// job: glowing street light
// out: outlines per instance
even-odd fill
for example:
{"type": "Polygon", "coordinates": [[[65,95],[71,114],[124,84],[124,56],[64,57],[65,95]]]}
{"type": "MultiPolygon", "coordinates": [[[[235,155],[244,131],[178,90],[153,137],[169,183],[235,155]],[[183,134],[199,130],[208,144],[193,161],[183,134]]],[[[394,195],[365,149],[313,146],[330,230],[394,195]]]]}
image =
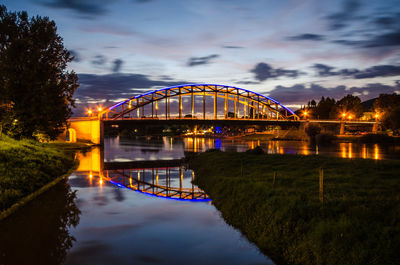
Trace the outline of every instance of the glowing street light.
{"type": "Polygon", "coordinates": [[[342,118],[344,119],[346,117],[346,113],[342,113],[342,118]]]}
{"type": "Polygon", "coordinates": [[[100,113],[102,111],[102,107],[98,107],[97,111],[98,110],[100,113]]]}
{"type": "Polygon", "coordinates": [[[92,113],[92,110],[89,109],[87,112],[90,117],[92,113]]]}
{"type": "Polygon", "coordinates": [[[348,118],[350,121],[352,119],[352,115],[349,115],[348,118]]]}
{"type": "Polygon", "coordinates": [[[307,115],[309,114],[307,110],[304,110],[303,113],[304,118],[307,119],[307,115]]]}

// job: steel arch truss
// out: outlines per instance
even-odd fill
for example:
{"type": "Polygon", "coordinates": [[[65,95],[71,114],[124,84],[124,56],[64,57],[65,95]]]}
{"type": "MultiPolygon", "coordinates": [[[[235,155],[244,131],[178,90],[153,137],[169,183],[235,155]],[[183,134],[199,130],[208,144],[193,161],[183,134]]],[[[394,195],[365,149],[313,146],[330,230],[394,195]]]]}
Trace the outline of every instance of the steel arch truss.
{"type": "Polygon", "coordinates": [[[170,87],[152,91],[147,93],[135,96],[114,105],[98,113],[99,118],[109,120],[130,119],[132,112],[136,111],[136,118],[142,118],[144,112],[143,107],[151,104],[151,117],[171,119],[170,106],[170,98],[178,98],[178,119],[186,118],[183,112],[183,103],[182,96],[191,96],[191,112],[186,114],[190,114],[189,117],[194,118],[195,114],[194,110],[195,103],[194,96],[202,96],[203,101],[202,112],[202,118],[206,120],[206,96],[213,97],[213,119],[218,119],[218,98],[223,99],[224,107],[224,119],[231,118],[238,119],[241,115],[243,119],[260,119],[283,120],[299,120],[299,117],[291,110],[272,98],[244,89],[236,87],[212,84],[189,84],[170,87]],[[158,114],[158,103],[163,101],[165,102],[165,112],[163,116],[158,114]],[[229,110],[229,102],[233,102],[234,108],[229,110]],[[142,110],[142,116],[140,114],[140,110],[142,110]]]}

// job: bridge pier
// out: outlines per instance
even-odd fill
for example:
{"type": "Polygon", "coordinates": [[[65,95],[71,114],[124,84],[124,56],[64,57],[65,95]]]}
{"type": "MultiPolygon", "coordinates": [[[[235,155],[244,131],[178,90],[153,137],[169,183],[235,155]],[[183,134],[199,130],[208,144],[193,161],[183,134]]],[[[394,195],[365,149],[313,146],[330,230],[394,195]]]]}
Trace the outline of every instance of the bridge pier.
{"type": "Polygon", "coordinates": [[[381,125],[377,122],[376,122],[373,124],[372,133],[376,133],[380,130],[380,126],[378,125],[381,125]]]}
{"type": "Polygon", "coordinates": [[[345,132],[345,126],[344,122],[341,122],[340,124],[340,128],[339,135],[343,135],[345,132]]]}
{"type": "Polygon", "coordinates": [[[102,145],[104,137],[104,126],[103,121],[99,119],[89,118],[82,118],[78,119],[71,119],[70,124],[67,130],[73,130],[75,135],[76,141],[90,142],[94,144],[98,144],[102,145]]]}

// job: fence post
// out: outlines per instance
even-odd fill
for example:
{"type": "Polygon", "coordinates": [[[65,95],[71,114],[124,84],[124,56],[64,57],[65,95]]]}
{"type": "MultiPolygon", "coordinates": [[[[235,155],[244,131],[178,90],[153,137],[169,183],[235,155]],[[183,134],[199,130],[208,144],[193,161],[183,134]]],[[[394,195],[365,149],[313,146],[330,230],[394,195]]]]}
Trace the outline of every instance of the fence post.
{"type": "Polygon", "coordinates": [[[320,168],[319,173],[319,199],[322,204],[323,202],[324,197],[323,192],[323,181],[324,173],[323,168],[320,168]]]}

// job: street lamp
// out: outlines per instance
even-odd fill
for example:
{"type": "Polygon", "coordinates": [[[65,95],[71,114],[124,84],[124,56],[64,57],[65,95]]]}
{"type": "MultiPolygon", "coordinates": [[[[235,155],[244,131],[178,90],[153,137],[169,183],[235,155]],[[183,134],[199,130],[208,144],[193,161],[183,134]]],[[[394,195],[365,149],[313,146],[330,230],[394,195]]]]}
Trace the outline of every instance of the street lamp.
{"type": "Polygon", "coordinates": [[[352,115],[349,115],[348,118],[350,121],[352,119],[352,115]]]}
{"type": "Polygon", "coordinates": [[[342,118],[344,119],[346,117],[346,113],[342,113],[342,118]]]}
{"type": "Polygon", "coordinates": [[[101,112],[102,111],[102,107],[98,107],[98,111],[101,112]]]}
{"type": "Polygon", "coordinates": [[[90,117],[92,114],[92,110],[89,109],[87,112],[90,117]]]}
{"type": "Polygon", "coordinates": [[[308,111],[306,110],[304,110],[303,113],[304,118],[307,119],[308,111]]]}

